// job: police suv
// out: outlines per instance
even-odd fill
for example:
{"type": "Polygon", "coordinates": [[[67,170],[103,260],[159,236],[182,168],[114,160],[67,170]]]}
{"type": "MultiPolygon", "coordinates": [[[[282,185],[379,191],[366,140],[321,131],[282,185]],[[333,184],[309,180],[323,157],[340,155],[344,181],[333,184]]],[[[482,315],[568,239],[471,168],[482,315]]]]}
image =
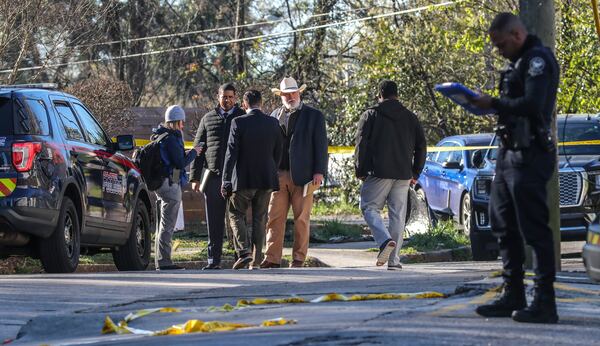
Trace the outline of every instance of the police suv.
{"type": "Polygon", "coordinates": [[[107,135],[86,106],[75,97],[55,90],[53,84],[0,86],[0,211],[0,258],[18,254],[39,258],[46,272],[57,273],[73,272],[77,268],[80,254],[93,254],[106,251],[112,252],[115,265],[120,270],[144,270],[148,266],[151,244],[152,205],[148,191],[138,169],[130,159],[118,151],[133,150],[134,141],[131,135],[118,136],[115,144],[107,135]]]}

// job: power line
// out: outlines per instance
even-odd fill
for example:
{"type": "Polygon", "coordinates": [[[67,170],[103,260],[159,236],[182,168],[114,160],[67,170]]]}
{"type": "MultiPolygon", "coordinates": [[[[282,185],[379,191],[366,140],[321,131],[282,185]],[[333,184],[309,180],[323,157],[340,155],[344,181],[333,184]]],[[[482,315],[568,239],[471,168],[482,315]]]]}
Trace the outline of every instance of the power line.
{"type": "MultiPolygon", "coordinates": [[[[100,58],[63,63],[52,64],[35,66],[17,69],[18,72],[36,70],[46,68],[52,68],[102,62],[112,60],[116,60],[157,55],[167,53],[176,52],[194,49],[210,47],[267,38],[286,36],[297,33],[332,27],[353,23],[357,23],[399,15],[404,14],[415,13],[435,8],[449,6],[463,2],[466,0],[458,0],[454,1],[448,1],[438,4],[429,5],[405,10],[397,11],[385,14],[376,15],[319,25],[276,33],[272,33],[243,38],[208,43],[168,49],[139,53],[130,54],[104,59],[100,58]]],[[[0,74],[4,74],[13,72],[12,68],[7,70],[0,70],[0,74]]]]}
{"type": "MultiPolygon", "coordinates": [[[[97,46],[127,43],[150,40],[183,36],[206,33],[216,32],[256,26],[263,25],[277,24],[278,23],[287,22],[291,18],[285,18],[283,19],[249,23],[245,24],[214,28],[168,34],[159,35],[128,39],[120,40],[116,40],[97,43],[84,44],[80,45],[70,46],[70,48],[81,48],[97,46]]],[[[355,12],[368,9],[366,6],[362,8],[340,11],[337,13],[346,13],[355,12]]],[[[331,13],[320,13],[307,17],[310,19],[329,15],[331,13]]]]}

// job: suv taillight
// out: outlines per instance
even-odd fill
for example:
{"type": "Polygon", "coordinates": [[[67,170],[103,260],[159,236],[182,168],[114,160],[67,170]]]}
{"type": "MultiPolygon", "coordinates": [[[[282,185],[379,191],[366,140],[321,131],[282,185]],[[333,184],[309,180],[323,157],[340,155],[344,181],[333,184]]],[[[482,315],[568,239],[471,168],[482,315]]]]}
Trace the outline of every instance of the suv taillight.
{"type": "Polygon", "coordinates": [[[35,142],[16,142],[12,144],[12,161],[13,165],[18,172],[26,172],[31,170],[35,156],[40,152],[42,147],[41,143],[35,142]]]}

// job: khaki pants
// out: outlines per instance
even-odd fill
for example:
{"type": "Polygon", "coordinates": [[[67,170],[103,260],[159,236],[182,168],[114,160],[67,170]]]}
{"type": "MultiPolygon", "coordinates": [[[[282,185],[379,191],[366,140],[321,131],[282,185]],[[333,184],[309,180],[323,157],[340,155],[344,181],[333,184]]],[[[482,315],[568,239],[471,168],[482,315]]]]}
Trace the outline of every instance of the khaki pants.
{"type": "Polygon", "coordinates": [[[266,245],[266,261],[277,264],[281,262],[287,216],[290,206],[292,207],[294,222],[293,260],[300,261],[304,261],[307,255],[310,233],[310,215],[313,202],[312,190],[303,198],[303,186],[294,186],[289,171],[279,171],[279,178],[280,190],[272,193],[269,205],[268,214],[266,245]]]}

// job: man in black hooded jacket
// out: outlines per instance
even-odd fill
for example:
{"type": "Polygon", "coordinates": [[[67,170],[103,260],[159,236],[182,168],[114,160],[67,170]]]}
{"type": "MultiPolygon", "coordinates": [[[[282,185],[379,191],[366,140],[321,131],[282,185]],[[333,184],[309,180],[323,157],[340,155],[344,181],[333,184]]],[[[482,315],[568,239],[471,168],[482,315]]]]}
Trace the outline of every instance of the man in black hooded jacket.
{"type": "Polygon", "coordinates": [[[355,160],[356,176],[362,181],[360,207],[366,222],[369,226],[380,249],[376,265],[381,266],[388,262],[388,270],[402,269],[398,254],[402,243],[405,224],[407,200],[409,185],[417,180],[424,166],[426,155],[426,142],[422,127],[417,117],[397,100],[397,84],[389,79],[379,83],[378,92],[379,104],[368,109],[361,117],[356,138],[355,160]],[[387,200],[389,211],[389,227],[386,228],[380,214],[387,200]]]}

